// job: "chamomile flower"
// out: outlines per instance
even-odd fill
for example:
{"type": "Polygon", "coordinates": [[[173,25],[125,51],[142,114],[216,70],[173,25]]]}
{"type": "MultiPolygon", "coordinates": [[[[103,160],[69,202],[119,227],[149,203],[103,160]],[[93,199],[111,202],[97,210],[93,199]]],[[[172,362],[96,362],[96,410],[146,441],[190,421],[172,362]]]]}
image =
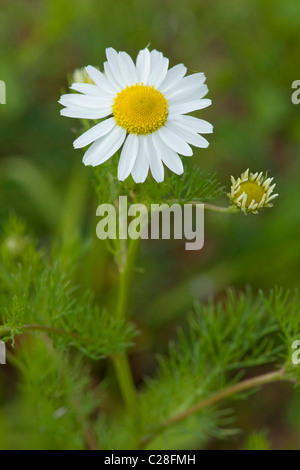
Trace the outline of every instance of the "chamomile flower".
{"type": "Polygon", "coordinates": [[[87,74],[94,83],[73,83],[71,89],[81,94],[64,94],[59,101],[65,108],[60,111],[63,116],[83,119],[102,120],[74,141],[74,148],[82,148],[92,144],[86,152],[83,159],[85,165],[96,166],[102,164],[120,150],[120,157],[118,165],[118,180],[124,180],[131,174],[136,183],[144,182],[150,169],[153,176],[158,183],[164,181],[164,165],[177,174],[183,174],[183,165],[180,156],[192,156],[193,151],[190,145],[205,148],[209,145],[207,140],[199,134],[212,133],[212,124],[186,114],[204,108],[211,104],[211,100],[203,98],[208,92],[204,73],[196,73],[186,77],[187,68],[181,63],[169,69],[169,61],[160,51],[144,49],[139,53],[135,64],[126,52],[117,52],[109,47],[106,51],[107,60],[104,64],[104,73],[91,66],[86,67],[87,74]]]}
{"type": "Polygon", "coordinates": [[[257,214],[256,213],[265,207],[272,207],[271,201],[273,201],[279,194],[272,194],[276,184],[271,184],[273,180],[262,173],[249,173],[249,169],[236,179],[231,175],[231,179],[232,184],[231,191],[228,195],[229,199],[234,205],[242,210],[246,214],[250,212],[257,214]]]}
{"type": "Polygon", "coordinates": [[[71,80],[72,84],[75,83],[79,83],[94,84],[95,86],[95,83],[90,77],[85,68],[84,67],[82,68],[75,69],[72,75],[71,80]]]}

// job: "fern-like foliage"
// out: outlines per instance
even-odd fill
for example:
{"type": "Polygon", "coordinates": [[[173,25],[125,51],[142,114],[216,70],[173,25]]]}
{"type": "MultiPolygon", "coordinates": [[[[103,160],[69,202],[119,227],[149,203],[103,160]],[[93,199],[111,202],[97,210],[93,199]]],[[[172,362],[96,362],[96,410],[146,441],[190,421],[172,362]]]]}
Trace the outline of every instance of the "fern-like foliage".
{"type": "Polygon", "coordinates": [[[152,180],[147,180],[139,190],[138,195],[139,200],[149,202],[147,203],[172,202],[175,200],[183,204],[193,200],[204,202],[218,198],[224,194],[224,189],[217,180],[215,174],[209,174],[202,172],[199,168],[195,167],[191,173],[186,172],[179,176],[172,173],[167,173],[164,182],[154,186],[152,180]]]}
{"type": "MultiPolygon", "coordinates": [[[[245,377],[255,375],[257,366],[265,366],[273,372],[280,368],[282,378],[299,383],[299,366],[292,363],[292,343],[300,334],[299,307],[299,293],[276,288],[269,294],[254,295],[249,288],[242,294],[230,289],[220,302],[195,303],[186,323],[178,332],[177,339],[170,345],[168,354],[159,358],[155,374],[141,384],[137,397],[137,415],[131,415],[121,406],[115,391],[107,396],[94,392],[103,381],[104,373],[95,380],[84,361],[117,355],[132,345],[136,331],[131,324],[98,307],[89,293],[82,294],[75,286],[70,266],[76,262],[77,248],[62,254],[58,248],[43,252],[22,225],[13,218],[5,229],[1,245],[0,281],[2,287],[0,299],[0,337],[6,341],[15,340],[17,353],[10,360],[19,368],[23,399],[20,403],[20,416],[15,424],[19,429],[28,419],[28,414],[35,413],[27,433],[27,448],[31,448],[30,436],[39,436],[35,440],[43,448],[43,434],[48,437],[55,432],[52,442],[55,448],[88,448],[115,449],[144,448],[152,449],[183,448],[194,442],[196,446],[204,446],[210,437],[224,438],[237,432],[234,425],[233,399],[245,399],[252,389],[234,389],[245,377]],[[223,396],[222,392],[229,389],[233,392],[223,396]],[[15,337],[19,335],[24,335],[20,343],[15,337]],[[220,400],[208,401],[220,394],[220,400]],[[43,430],[42,437],[38,433],[39,428],[43,430]]],[[[2,422],[8,424],[9,416],[2,416],[2,422]]],[[[113,384],[109,382],[110,390],[114,390],[113,384]]]]}
{"type": "Polygon", "coordinates": [[[267,438],[267,436],[265,432],[261,431],[260,432],[256,432],[251,434],[247,439],[245,445],[244,450],[270,450],[270,444],[267,438]]]}
{"type": "Polygon", "coordinates": [[[79,294],[72,281],[72,272],[67,269],[64,256],[60,260],[57,250],[55,259],[50,258],[37,249],[34,242],[24,235],[24,227],[15,222],[11,222],[8,232],[14,235],[5,235],[1,247],[0,278],[2,282],[2,290],[0,301],[1,323],[0,334],[4,339],[9,340],[26,331],[44,331],[52,337],[56,347],[63,349],[74,347],[90,358],[97,359],[119,353],[129,347],[136,332],[131,324],[122,319],[117,320],[105,310],[98,307],[89,293],[79,294]]]}
{"type": "MultiPolygon", "coordinates": [[[[280,337],[285,346],[283,351],[281,360],[286,363],[286,373],[295,384],[299,384],[300,380],[300,368],[298,363],[294,364],[292,359],[293,355],[296,351],[294,348],[294,342],[300,341],[300,293],[298,289],[290,290],[276,286],[271,292],[270,295],[262,295],[265,305],[269,313],[275,317],[280,329],[280,337]]],[[[299,351],[299,344],[297,348],[299,351]]]]}
{"type": "Polygon", "coordinates": [[[142,184],[135,184],[130,176],[124,183],[117,180],[117,169],[116,165],[117,159],[115,158],[105,164],[93,169],[95,186],[98,197],[99,203],[114,203],[120,194],[128,196],[129,200],[149,206],[153,203],[171,203],[175,200],[183,204],[192,200],[204,202],[218,198],[224,194],[224,189],[218,181],[215,174],[208,174],[195,167],[192,172],[185,172],[179,176],[166,170],[165,174],[165,178],[163,182],[154,184],[151,176],[142,184]]]}
{"type": "MultiPolygon", "coordinates": [[[[291,363],[290,337],[285,339],[281,318],[286,315],[286,305],[297,307],[293,294],[282,290],[271,291],[268,296],[254,295],[249,288],[243,293],[237,293],[230,288],[225,299],[216,304],[212,301],[205,304],[197,303],[190,315],[186,326],[179,331],[177,340],[170,346],[168,355],[159,358],[156,378],[147,379],[139,395],[139,424],[138,431],[126,415],[119,414],[116,420],[112,419],[106,426],[106,431],[100,435],[100,429],[96,426],[100,447],[104,449],[125,449],[138,443],[142,448],[153,449],[173,449],[184,448],[193,442],[203,447],[211,436],[223,439],[236,433],[234,413],[232,407],[235,400],[246,399],[254,389],[234,393],[228,397],[232,400],[229,409],[227,401],[221,401],[205,407],[198,413],[186,413],[195,405],[242,381],[246,373],[251,376],[258,366],[267,366],[271,370],[276,370],[280,365],[286,369],[285,379],[296,381],[299,369],[291,363]],[[269,310],[270,305],[274,303],[274,295],[277,300],[278,310],[269,310]],[[185,418],[177,421],[177,417],[187,414],[185,418]]],[[[261,447],[267,445],[262,437],[249,440],[246,447],[252,446],[261,447]]],[[[289,315],[296,316],[296,310],[290,311],[289,315]]]]}
{"type": "MultiPolygon", "coordinates": [[[[159,423],[163,422],[182,412],[198,401],[240,380],[246,369],[252,367],[275,362],[283,350],[283,344],[274,340],[274,333],[279,332],[279,326],[274,315],[269,315],[266,307],[261,297],[254,297],[250,291],[239,295],[229,289],[226,299],[216,305],[212,301],[205,305],[197,303],[194,310],[189,319],[187,331],[180,330],[177,344],[171,345],[168,357],[159,359],[159,371],[157,379],[147,382],[147,388],[140,396],[143,421],[146,429],[151,430],[155,433],[155,429],[159,430],[159,423]]],[[[194,422],[193,433],[197,429],[200,435],[215,434],[220,432],[218,418],[214,411],[204,411],[200,417],[200,422],[194,422]],[[201,426],[201,420],[205,419],[210,416],[210,426],[201,426]]],[[[183,426],[180,422],[178,431],[179,435],[183,426]]],[[[165,434],[170,431],[165,429],[165,434]]]]}
{"type": "Polygon", "coordinates": [[[20,373],[20,381],[19,385],[22,391],[22,398],[12,415],[3,414],[0,424],[1,447],[3,448],[3,435],[8,443],[13,442],[15,447],[22,449],[25,441],[25,448],[35,450],[48,448],[50,442],[51,448],[81,450],[95,447],[91,430],[92,426],[92,413],[102,404],[104,397],[104,388],[102,384],[95,385],[92,381],[90,367],[76,354],[70,355],[56,349],[40,335],[35,337],[26,337],[18,348],[18,354],[13,356],[11,362],[20,373]],[[17,434],[13,429],[18,429],[17,434]]]}

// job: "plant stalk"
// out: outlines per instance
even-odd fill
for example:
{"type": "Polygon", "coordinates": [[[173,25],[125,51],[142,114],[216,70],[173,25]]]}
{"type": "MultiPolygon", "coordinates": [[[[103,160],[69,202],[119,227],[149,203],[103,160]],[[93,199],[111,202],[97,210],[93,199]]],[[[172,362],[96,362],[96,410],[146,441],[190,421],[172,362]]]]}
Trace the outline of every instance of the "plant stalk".
{"type": "Polygon", "coordinates": [[[255,387],[283,379],[285,374],[285,369],[281,367],[281,369],[245,380],[219,391],[207,398],[200,401],[186,410],[163,421],[157,428],[141,439],[141,446],[144,447],[148,444],[158,435],[170,426],[174,425],[199,412],[206,408],[214,405],[220,401],[233,395],[255,387]]]}
{"type": "Polygon", "coordinates": [[[120,268],[120,282],[116,313],[117,317],[121,319],[125,317],[127,313],[129,306],[130,297],[136,260],[140,243],[140,238],[135,240],[130,238],[129,246],[127,251],[125,265],[120,268]]]}
{"type": "MultiPolygon", "coordinates": [[[[222,207],[207,203],[204,203],[204,208],[211,211],[223,213],[235,213],[240,212],[240,210],[234,206],[222,207]]],[[[198,203],[195,201],[191,201],[191,203],[196,205],[198,203]]]]}
{"type": "MultiPolygon", "coordinates": [[[[125,265],[121,268],[119,292],[118,296],[116,312],[116,317],[120,319],[125,318],[128,311],[132,286],[135,265],[139,247],[140,239],[135,240],[131,239],[127,251],[125,265]]],[[[127,354],[123,353],[112,357],[120,388],[124,401],[129,411],[133,417],[137,417],[136,393],[131,370],[127,354]]]]}

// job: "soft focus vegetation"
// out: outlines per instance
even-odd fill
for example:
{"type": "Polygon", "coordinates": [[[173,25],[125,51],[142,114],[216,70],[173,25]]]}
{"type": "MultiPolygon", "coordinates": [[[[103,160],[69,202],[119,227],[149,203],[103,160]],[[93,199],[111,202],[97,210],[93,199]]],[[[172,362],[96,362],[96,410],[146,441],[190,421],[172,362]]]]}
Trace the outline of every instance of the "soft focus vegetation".
{"type": "MultiPolygon", "coordinates": [[[[0,335],[7,340],[8,364],[0,366],[0,449],[111,449],[136,447],[134,420],[124,410],[110,358],[128,349],[134,378],[139,393],[140,423],[139,434],[147,445],[150,432],[153,448],[300,449],[300,394],[293,382],[299,380],[300,369],[290,363],[292,340],[300,339],[299,302],[295,289],[299,286],[300,258],[299,187],[300,106],[291,104],[292,82],[298,79],[300,4],[297,0],[196,1],[95,0],[2,0],[0,18],[0,79],[5,81],[7,89],[6,105],[0,105],[0,230],[0,326],[0,335]],[[210,195],[204,182],[198,197],[214,196],[219,205],[229,205],[222,187],[229,191],[231,173],[237,176],[247,169],[268,172],[277,181],[275,206],[257,215],[206,213],[205,247],[200,252],[184,251],[184,241],[142,241],[134,280],[129,320],[112,321],[119,279],[118,269],[105,243],[96,238],[96,206],[115,194],[106,177],[107,166],[94,174],[81,163],[82,151],[73,149],[72,143],[79,130],[75,120],[60,117],[58,99],[68,85],[68,76],[77,67],[103,64],[107,45],[130,53],[133,57],[149,43],[170,58],[171,66],[182,61],[190,71],[205,72],[212,105],[198,115],[214,124],[214,134],[207,136],[211,144],[207,150],[196,149],[193,157],[184,159],[186,175],[217,175],[210,195]],[[166,429],[156,429],[157,425],[224,387],[236,384],[241,378],[259,375],[286,364],[289,382],[269,384],[255,394],[240,394],[166,429]]],[[[141,199],[151,201],[150,181],[142,188],[141,199]]],[[[158,187],[153,198],[163,196],[158,187]]]]}

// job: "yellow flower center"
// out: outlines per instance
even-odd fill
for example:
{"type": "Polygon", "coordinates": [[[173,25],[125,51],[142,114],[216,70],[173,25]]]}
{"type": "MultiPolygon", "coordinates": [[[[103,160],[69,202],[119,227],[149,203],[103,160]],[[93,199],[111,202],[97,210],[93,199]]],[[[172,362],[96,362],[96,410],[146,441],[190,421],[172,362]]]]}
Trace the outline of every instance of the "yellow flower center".
{"type": "Polygon", "coordinates": [[[113,109],[113,114],[117,124],[126,129],[128,133],[145,135],[155,131],[165,124],[168,113],[168,103],[163,94],[151,86],[137,85],[128,86],[120,91],[114,100],[113,109]]]}
{"type": "Polygon", "coordinates": [[[261,186],[254,182],[245,182],[240,184],[240,189],[238,192],[235,196],[236,199],[240,196],[245,192],[247,196],[247,199],[245,205],[248,208],[252,201],[253,199],[256,203],[260,203],[265,193],[264,189],[261,186]]]}

